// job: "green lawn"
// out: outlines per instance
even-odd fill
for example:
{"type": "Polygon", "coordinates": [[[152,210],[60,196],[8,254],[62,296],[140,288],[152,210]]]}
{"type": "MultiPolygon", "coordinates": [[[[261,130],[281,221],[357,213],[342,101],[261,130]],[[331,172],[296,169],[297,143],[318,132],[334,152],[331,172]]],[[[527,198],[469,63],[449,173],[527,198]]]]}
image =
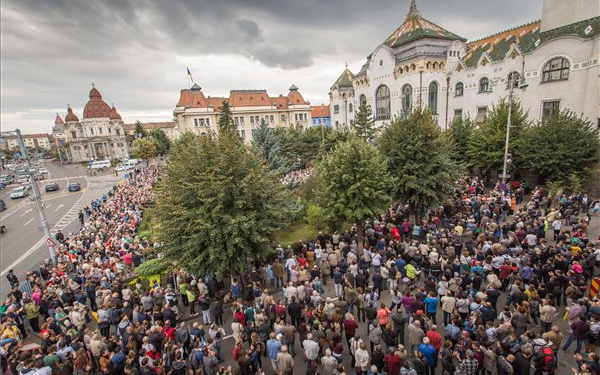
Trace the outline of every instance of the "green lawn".
{"type": "Polygon", "coordinates": [[[307,241],[312,238],[315,238],[318,232],[309,227],[309,225],[301,219],[293,220],[287,227],[285,227],[275,233],[277,243],[285,246],[286,245],[296,243],[300,239],[304,241],[307,241]]]}

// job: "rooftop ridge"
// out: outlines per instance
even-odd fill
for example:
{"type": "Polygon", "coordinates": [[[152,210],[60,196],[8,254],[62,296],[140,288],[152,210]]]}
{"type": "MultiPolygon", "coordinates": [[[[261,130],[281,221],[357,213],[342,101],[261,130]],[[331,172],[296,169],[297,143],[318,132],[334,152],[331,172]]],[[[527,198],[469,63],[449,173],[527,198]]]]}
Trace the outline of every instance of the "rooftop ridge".
{"type": "Polygon", "coordinates": [[[475,43],[480,42],[486,39],[492,38],[501,34],[508,32],[513,31],[517,29],[532,25],[536,23],[541,23],[541,20],[536,20],[521,25],[506,29],[487,36],[472,40],[468,41],[467,44],[475,43]]]}

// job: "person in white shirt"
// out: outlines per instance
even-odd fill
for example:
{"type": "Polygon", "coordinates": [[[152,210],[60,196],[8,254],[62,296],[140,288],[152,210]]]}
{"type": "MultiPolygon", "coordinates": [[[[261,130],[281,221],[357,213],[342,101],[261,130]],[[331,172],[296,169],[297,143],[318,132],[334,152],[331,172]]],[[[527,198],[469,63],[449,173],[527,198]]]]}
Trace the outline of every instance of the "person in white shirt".
{"type": "Polygon", "coordinates": [[[555,220],[552,222],[552,226],[554,233],[554,239],[555,241],[560,233],[562,225],[561,220],[555,220]]]}

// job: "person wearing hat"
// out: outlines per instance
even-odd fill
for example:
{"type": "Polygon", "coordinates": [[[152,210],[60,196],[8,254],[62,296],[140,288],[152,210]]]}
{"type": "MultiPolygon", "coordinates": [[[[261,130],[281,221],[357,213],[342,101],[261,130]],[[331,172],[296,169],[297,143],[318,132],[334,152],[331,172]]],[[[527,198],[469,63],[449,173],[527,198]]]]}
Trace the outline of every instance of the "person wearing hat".
{"type": "Polygon", "coordinates": [[[454,352],[454,356],[456,357],[459,362],[458,371],[461,375],[476,375],[478,372],[479,362],[474,358],[474,354],[472,350],[468,349],[465,352],[465,357],[461,358],[458,352],[454,352]]]}

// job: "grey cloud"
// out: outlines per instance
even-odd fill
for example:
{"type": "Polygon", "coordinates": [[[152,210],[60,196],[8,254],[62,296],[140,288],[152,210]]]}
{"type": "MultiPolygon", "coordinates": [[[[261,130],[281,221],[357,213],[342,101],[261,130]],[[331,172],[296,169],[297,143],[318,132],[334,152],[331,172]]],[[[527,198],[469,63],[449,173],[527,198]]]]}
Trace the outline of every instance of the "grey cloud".
{"type": "Polygon", "coordinates": [[[245,19],[240,19],[235,21],[235,23],[243,34],[244,39],[249,42],[263,42],[263,30],[259,27],[257,23],[251,20],[245,19]]]}

